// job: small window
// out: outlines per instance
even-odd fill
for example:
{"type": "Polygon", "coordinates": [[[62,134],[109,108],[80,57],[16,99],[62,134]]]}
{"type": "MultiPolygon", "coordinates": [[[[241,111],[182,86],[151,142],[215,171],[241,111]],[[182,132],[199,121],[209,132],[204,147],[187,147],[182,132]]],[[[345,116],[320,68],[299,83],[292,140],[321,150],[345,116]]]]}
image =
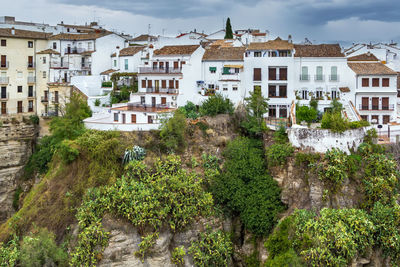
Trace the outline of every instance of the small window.
{"type": "Polygon", "coordinates": [[[33,41],[28,41],[28,48],[33,48],[33,41]]]}
{"type": "Polygon", "coordinates": [[[238,87],[237,86],[233,86],[232,89],[233,91],[237,91],[238,89],[238,87]]]}
{"type": "Polygon", "coordinates": [[[362,87],[369,87],[369,78],[362,78],[362,87]]]}
{"type": "Polygon", "coordinates": [[[389,78],[383,78],[382,81],[382,87],[389,87],[390,83],[390,82],[389,78]]]}
{"type": "Polygon", "coordinates": [[[239,73],[240,69],[239,68],[235,68],[235,71],[234,71],[236,74],[239,73]]]}
{"type": "Polygon", "coordinates": [[[114,67],[118,66],[117,65],[117,60],[114,60],[114,67]]]}
{"type": "Polygon", "coordinates": [[[28,112],[33,112],[33,100],[29,100],[28,103],[28,112]]]}
{"type": "Polygon", "coordinates": [[[254,52],[254,57],[261,57],[262,56],[262,52],[260,51],[256,51],[258,52],[254,52]]]}
{"type": "Polygon", "coordinates": [[[57,49],[57,43],[55,42],[53,42],[53,49],[57,49]]]}
{"type": "Polygon", "coordinates": [[[17,86],[17,91],[18,93],[22,93],[23,87],[21,86],[17,86]]]}
{"type": "Polygon", "coordinates": [[[7,40],[6,39],[2,39],[1,42],[1,46],[6,46],[7,40]]]}
{"type": "Polygon", "coordinates": [[[223,91],[228,91],[228,88],[227,87],[223,87],[223,91]]]}
{"type": "Polygon", "coordinates": [[[46,71],[43,71],[43,78],[46,78],[46,71]]]}
{"type": "Polygon", "coordinates": [[[125,59],[124,64],[125,62],[125,70],[128,70],[129,64],[128,63],[128,59],[125,59]]]}
{"type": "Polygon", "coordinates": [[[372,81],[372,86],[375,87],[379,87],[379,78],[373,78],[372,81]]]}
{"type": "Polygon", "coordinates": [[[43,64],[46,64],[46,57],[43,57],[43,64]]]}
{"type": "Polygon", "coordinates": [[[211,74],[212,73],[216,73],[216,69],[218,68],[214,67],[211,67],[209,69],[211,74]]]}
{"type": "Polygon", "coordinates": [[[118,122],[119,118],[118,117],[118,113],[114,113],[114,122],[118,122]]]}

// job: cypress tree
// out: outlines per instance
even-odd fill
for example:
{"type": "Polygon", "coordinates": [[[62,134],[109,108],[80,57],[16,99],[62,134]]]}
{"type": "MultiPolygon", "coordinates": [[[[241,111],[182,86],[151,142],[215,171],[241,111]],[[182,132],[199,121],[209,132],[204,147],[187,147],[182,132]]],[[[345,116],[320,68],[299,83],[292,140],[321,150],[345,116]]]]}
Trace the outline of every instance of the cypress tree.
{"type": "Polygon", "coordinates": [[[225,35],[225,39],[233,39],[233,34],[231,24],[229,16],[226,23],[225,35]]]}

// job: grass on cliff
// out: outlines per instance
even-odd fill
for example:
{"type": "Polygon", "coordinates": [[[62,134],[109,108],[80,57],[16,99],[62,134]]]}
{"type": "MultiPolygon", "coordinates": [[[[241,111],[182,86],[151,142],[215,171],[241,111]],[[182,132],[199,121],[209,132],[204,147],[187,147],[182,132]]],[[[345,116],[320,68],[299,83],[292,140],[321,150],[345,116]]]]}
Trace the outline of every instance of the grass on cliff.
{"type": "Polygon", "coordinates": [[[0,226],[0,241],[7,240],[12,232],[20,235],[24,234],[31,230],[33,224],[40,227],[45,227],[56,234],[59,237],[66,233],[66,229],[75,219],[76,208],[81,204],[82,197],[88,188],[104,185],[114,182],[116,178],[122,174],[121,157],[125,148],[123,138],[120,138],[120,133],[112,132],[86,131],[84,134],[72,142],[72,145],[78,148],[79,154],[77,158],[72,163],[68,164],[63,161],[59,153],[56,152],[51,162],[50,167],[47,173],[41,180],[28,194],[23,201],[22,208],[5,223],[0,226]]]}

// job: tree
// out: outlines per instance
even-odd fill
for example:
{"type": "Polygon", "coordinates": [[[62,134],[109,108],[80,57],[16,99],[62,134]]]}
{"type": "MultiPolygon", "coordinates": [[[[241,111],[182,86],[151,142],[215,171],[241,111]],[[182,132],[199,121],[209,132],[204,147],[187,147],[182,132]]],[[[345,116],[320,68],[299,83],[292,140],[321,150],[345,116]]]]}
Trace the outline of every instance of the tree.
{"type": "Polygon", "coordinates": [[[160,134],[161,139],[164,147],[167,151],[172,152],[176,151],[179,149],[183,149],[185,145],[185,140],[184,136],[186,129],[186,121],[185,116],[180,110],[176,110],[172,117],[162,122],[160,134]]]}
{"type": "Polygon", "coordinates": [[[232,102],[231,102],[229,98],[227,98],[220,94],[216,94],[216,95],[208,97],[205,101],[203,101],[201,106],[199,110],[201,115],[204,116],[209,116],[213,117],[219,114],[232,114],[234,110],[234,106],[232,102]]]}
{"type": "Polygon", "coordinates": [[[246,106],[246,119],[241,123],[241,127],[246,131],[248,135],[253,136],[258,136],[267,129],[264,119],[264,115],[268,112],[268,99],[263,97],[259,91],[250,92],[250,97],[245,98],[246,106]]]}
{"type": "Polygon", "coordinates": [[[226,24],[225,35],[225,39],[233,39],[233,34],[231,25],[230,18],[228,18],[226,24]]]}
{"type": "Polygon", "coordinates": [[[301,106],[296,108],[296,116],[298,121],[300,122],[304,121],[307,122],[308,125],[310,125],[312,121],[316,120],[317,118],[318,113],[317,110],[312,107],[311,108],[307,106],[301,106]]]}

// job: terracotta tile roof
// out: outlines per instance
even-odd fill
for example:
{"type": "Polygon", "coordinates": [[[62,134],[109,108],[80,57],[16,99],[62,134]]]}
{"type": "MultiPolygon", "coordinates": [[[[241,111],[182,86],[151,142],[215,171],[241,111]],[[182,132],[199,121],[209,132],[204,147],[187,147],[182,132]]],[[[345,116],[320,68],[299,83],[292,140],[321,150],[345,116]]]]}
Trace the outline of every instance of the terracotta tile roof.
{"type": "Polygon", "coordinates": [[[79,34],[67,33],[63,33],[51,36],[49,39],[54,40],[92,40],[103,37],[112,33],[107,31],[101,31],[103,32],[98,32],[79,34]]]}
{"type": "Polygon", "coordinates": [[[346,60],[351,61],[379,61],[379,60],[374,54],[370,53],[365,53],[363,54],[358,55],[356,56],[350,57],[346,60]]]}
{"type": "MultiPolygon", "coordinates": [[[[131,47],[124,48],[120,50],[119,55],[120,56],[132,56],[143,50],[146,47],[142,46],[129,46],[131,47]]],[[[116,53],[114,53],[110,56],[115,57],[116,55],[116,53]]]]}
{"type": "Polygon", "coordinates": [[[117,70],[112,69],[108,69],[108,70],[101,72],[100,75],[106,75],[116,72],[117,70]]]}
{"type": "Polygon", "coordinates": [[[381,63],[348,63],[348,65],[356,74],[361,75],[397,75],[397,72],[394,71],[383,64],[381,63]]]}
{"type": "Polygon", "coordinates": [[[308,45],[304,45],[294,44],[295,52],[294,56],[297,57],[345,57],[345,55],[341,52],[341,48],[339,44],[330,44],[308,45]]]}
{"type": "Polygon", "coordinates": [[[157,37],[153,36],[147,34],[143,34],[139,36],[132,39],[132,41],[148,41],[149,36],[150,38],[150,40],[157,39],[155,38],[157,37]]]}
{"type": "Polygon", "coordinates": [[[245,51],[245,47],[211,47],[207,49],[206,50],[202,59],[204,61],[217,61],[221,60],[226,61],[243,61],[243,59],[245,51]]]}
{"type": "Polygon", "coordinates": [[[283,40],[278,37],[274,40],[271,40],[266,42],[250,43],[250,44],[247,49],[250,50],[292,50],[294,47],[294,45],[288,41],[287,40],[283,40]]]}
{"type": "Polygon", "coordinates": [[[176,46],[165,46],[160,49],[156,50],[155,50],[153,54],[157,56],[170,55],[190,55],[199,48],[199,45],[178,45],[176,46]]]}
{"type": "Polygon", "coordinates": [[[52,49],[48,49],[41,51],[36,54],[53,54],[60,55],[60,54],[59,52],[52,49]]]}
{"type": "Polygon", "coordinates": [[[33,39],[47,39],[52,35],[48,33],[47,33],[32,31],[22,30],[18,29],[4,28],[0,28],[0,37],[16,38],[33,39]],[[13,29],[15,34],[12,34],[12,31],[13,29]]]}

